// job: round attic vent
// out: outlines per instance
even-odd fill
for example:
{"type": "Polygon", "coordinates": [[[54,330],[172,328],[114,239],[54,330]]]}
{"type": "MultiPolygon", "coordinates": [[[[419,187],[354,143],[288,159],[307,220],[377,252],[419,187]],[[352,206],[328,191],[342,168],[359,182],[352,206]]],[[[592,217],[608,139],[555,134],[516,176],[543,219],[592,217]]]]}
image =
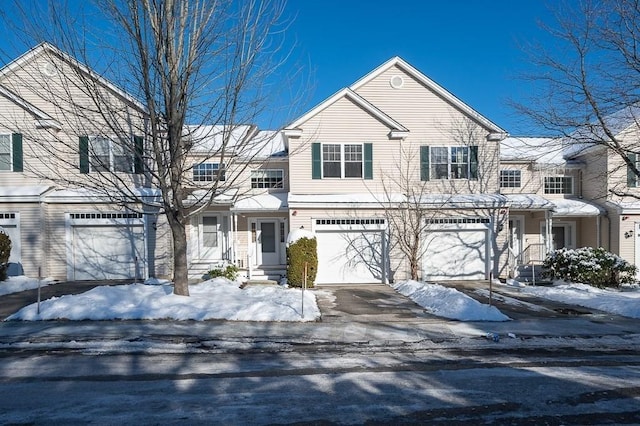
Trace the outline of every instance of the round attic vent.
{"type": "Polygon", "coordinates": [[[41,69],[43,74],[48,77],[52,77],[56,75],[57,74],[57,70],[55,66],[55,65],[50,62],[46,62],[42,64],[41,69]]]}
{"type": "Polygon", "coordinates": [[[392,88],[398,89],[404,86],[404,79],[400,76],[399,75],[395,75],[390,78],[390,84],[392,88]]]}

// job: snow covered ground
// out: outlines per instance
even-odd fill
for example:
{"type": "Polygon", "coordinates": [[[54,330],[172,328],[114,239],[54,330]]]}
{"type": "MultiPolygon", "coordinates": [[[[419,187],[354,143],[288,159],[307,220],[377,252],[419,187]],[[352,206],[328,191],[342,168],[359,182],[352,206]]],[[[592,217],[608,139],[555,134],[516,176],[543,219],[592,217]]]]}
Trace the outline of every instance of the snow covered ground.
{"type": "MultiPolygon", "coordinates": [[[[156,319],[195,320],[220,319],[246,321],[317,321],[321,316],[313,290],[304,292],[304,303],[301,290],[279,286],[251,286],[241,289],[238,284],[221,278],[190,286],[190,297],[175,296],[170,282],[151,279],[144,284],[135,284],[112,286],[101,286],[79,295],[69,295],[51,299],[41,302],[39,315],[35,304],[26,307],[9,317],[8,320],[34,320],[67,319],[71,320],[156,319]]],[[[506,321],[510,319],[495,307],[480,303],[457,290],[436,284],[429,284],[412,281],[403,281],[393,285],[395,290],[411,299],[436,316],[463,321],[506,321]]],[[[640,318],[640,290],[636,288],[630,291],[604,290],[581,284],[558,283],[550,287],[525,286],[518,288],[521,292],[552,300],[586,307],[633,318],[640,318]]],[[[0,284],[0,295],[36,288],[39,281],[25,277],[12,277],[0,284]]],[[[42,285],[55,284],[50,280],[44,280],[42,285]]],[[[514,299],[513,303],[525,303],[514,299]]]]}

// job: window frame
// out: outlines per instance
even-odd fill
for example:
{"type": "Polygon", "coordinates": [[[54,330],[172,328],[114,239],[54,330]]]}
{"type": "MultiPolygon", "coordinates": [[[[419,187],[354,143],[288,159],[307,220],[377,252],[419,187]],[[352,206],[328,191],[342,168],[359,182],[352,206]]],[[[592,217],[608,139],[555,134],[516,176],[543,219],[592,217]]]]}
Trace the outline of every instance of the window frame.
{"type": "Polygon", "coordinates": [[[8,167],[5,169],[0,169],[0,172],[9,172],[13,171],[13,144],[12,135],[11,133],[7,134],[2,133],[4,134],[0,134],[0,137],[7,137],[8,153],[4,154],[0,153],[0,155],[8,155],[8,167]]]}
{"type": "Polygon", "coordinates": [[[365,179],[365,143],[322,143],[320,152],[321,166],[321,179],[365,179]],[[330,164],[339,164],[339,175],[327,175],[325,165],[330,164]],[[347,175],[350,169],[347,164],[359,164],[359,175],[347,175]],[[354,155],[360,159],[357,162],[347,158],[352,158],[354,155]],[[335,151],[335,147],[339,147],[339,151],[335,151]],[[356,152],[350,150],[357,147],[356,152]],[[332,147],[331,151],[327,150],[332,147]],[[349,151],[346,150],[348,146],[349,151]]]}
{"type": "Polygon", "coordinates": [[[544,187],[544,194],[553,195],[574,195],[574,181],[573,176],[562,176],[545,176],[543,185],[544,187]],[[567,187],[568,182],[568,192],[566,191],[567,187]],[[556,182],[552,182],[553,179],[556,182]]]}
{"type": "MultiPolygon", "coordinates": [[[[135,156],[133,151],[128,154],[124,143],[119,143],[112,137],[101,135],[88,135],[88,154],[89,172],[98,173],[103,172],[135,174],[135,156]],[[105,165],[103,160],[95,161],[97,156],[94,150],[94,143],[98,140],[106,143],[107,149],[106,156],[103,152],[102,157],[108,156],[108,165],[105,165]],[[125,158],[127,163],[119,162],[119,158],[125,158]],[[126,164],[126,169],[118,166],[121,164],[126,164]],[[122,154],[117,153],[116,150],[120,150],[122,154]]],[[[131,138],[131,144],[135,149],[135,141],[133,135],[131,138]]]]}
{"type": "Polygon", "coordinates": [[[428,158],[429,168],[428,175],[430,180],[471,180],[473,172],[472,169],[472,152],[470,146],[462,146],[458,145],[444,146],[429,146],[429,160],[428,158]],[[446,165],[443,159],[443,150],[446,150],[446,165]],[[446,166],[446,177],[444,174],[444,166],[446,166]],[[459,157],[464,161],[458,161],[459,157]]]}
{"type": "Polygon", "coordinates": [[[194,183],[203,183],[219,181],[225,181],[224,170],[224,163],[216,162],[204,161],[197,164],[194,164],[192,168],[192,179],[194,183]],[[202,172],[197,172],[202,166],[217,166],[210,170],[206,170],[202,172]],[[198,174],[198,177],[195,176],[198,174]]]}
{"type": "Polygon", "coordinates": [[[500,188],[522,188],[522,171],[519,169],[500,169],[499,182],[500,188]]]}
{"type": "Polygon", "coordinates": [[[251,170],[250,177],[250,184],[252,189],[284,189],[284,169],[257,169],[251,170]],[[271,173],[280,174],[274,178],[266,176],[271,173]],[[268,185],[268,183],[275,178],[275,183],[272,185],[268,185]],[[262,174],[262,176],[253,176],[257,174],[262,174]]]}

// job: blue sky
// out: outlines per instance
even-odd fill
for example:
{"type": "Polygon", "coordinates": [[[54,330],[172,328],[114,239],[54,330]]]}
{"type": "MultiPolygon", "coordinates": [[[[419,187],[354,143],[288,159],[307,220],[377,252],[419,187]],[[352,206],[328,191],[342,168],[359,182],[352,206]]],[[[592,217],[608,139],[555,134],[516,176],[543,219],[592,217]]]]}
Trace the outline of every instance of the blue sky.
{"type": "MultiPolygon", "coordinates": [[[[533,40],[544,41],[548,44],[553,40],[537,25],[541,21],[550,23],[553,17],[544,0],[287,0],[285,15],[291,20],[285,36],[287,45],[294,46],[291,61],[304,66],[304,75],[309,77],[302,102],[296,105],[295,112],[266,119],[264,126],[275,127],[295,118],[341,89],[348,86],[393,56],[401,57],[489,119],[514,135],[537,135],[541,133],[508,105],[509,98],[523,103],[533,93],[531,84],[517,77],[520,72],[532,71],[521,46],[533,40]]],[[[0,59],[7,61],[22,53],[26,47],[16,48],[16,43],[4,38],[0,43],[0,59]]],[[[11,6],[3,11],[11,15],[11,6]]],[[[36,5],[41,0],[31,0],[36,5]]]]}
{"type": "Polygon", "coordinates": [[[349,85],[393,56],[401,57],[483,115],[514,135],[537,134],[537,129],[517,115],[508,104],[508,99],[524,102],[533,90],[529,83],[517,78],[519,73],[531,70],[521,46],[533,40],[550,41],[548,36],[538,25],[539,21],[551,22],[553,16],[544,0],[392,0],[288,0],[287,13],[296,17],[289,29],[289,41],[296,40],[295,56],[310,66],[315,87],[303,111],[307,110],[339,90],[349,85]]]}

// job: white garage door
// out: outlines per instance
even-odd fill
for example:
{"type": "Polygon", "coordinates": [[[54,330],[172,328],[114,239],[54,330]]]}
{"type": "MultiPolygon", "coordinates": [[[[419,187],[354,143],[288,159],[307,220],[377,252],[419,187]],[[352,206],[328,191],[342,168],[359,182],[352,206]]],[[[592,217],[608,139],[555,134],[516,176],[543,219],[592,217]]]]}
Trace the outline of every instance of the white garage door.
{"type": "Polygon", "coordinates": [[[73,279],[80,280],[128,279],[143,277],[144,259],[144,235],[142,226],[73,226],[73,279]]]}
{"type": "Polygon", "coordinates": [[[430,281],[441,280],[458,280],[487,279],[487,240],[488,230],[471,229],[473,230],[449,230],[429,231],[425,238],[426,250],[423,259],[423,279],[430,281]]]}
{"type": "Polygon", "coordinates": [[[356,231],[352,232],[340,231],[317,232],[318,258],[318,268],[316,280],[316,284],[367,283],[379,283],[384,282],[384,266],[386,256],[382,255],[386,247],[383,240],[383,233],[379,231],[356,231]]]}

